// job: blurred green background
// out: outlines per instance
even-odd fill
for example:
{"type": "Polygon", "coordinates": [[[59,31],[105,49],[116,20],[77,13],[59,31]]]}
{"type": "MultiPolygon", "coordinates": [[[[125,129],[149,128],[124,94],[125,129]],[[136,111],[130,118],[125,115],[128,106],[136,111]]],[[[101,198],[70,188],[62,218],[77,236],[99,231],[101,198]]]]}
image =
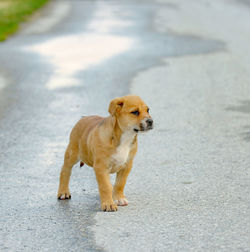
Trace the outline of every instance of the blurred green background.
{"type": "Polygon", "coordinates": [[[45,3],[49,1],[50,0],[0,0],[0,41],[4,41],[7,37],[15,32],[18,28],[20,23],[28,18],[28,16],[45,4],[45,3]]]}

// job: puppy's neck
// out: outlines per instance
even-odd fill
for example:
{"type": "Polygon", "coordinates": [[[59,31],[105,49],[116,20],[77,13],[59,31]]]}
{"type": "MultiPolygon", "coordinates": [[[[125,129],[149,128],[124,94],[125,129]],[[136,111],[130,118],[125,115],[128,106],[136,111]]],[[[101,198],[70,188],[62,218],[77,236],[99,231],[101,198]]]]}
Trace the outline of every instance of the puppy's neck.
{"type": "Polygon", "coordinates": [[[137,133],[132,130],[128,130],[124,131],[120,128],[118,121],[115,119],[114,129],[113,133],[113,137],[115,140],[115,145],[117,146],[121,144],[126,144],[130,145],[134,141],[136,134],[137,133]]]}

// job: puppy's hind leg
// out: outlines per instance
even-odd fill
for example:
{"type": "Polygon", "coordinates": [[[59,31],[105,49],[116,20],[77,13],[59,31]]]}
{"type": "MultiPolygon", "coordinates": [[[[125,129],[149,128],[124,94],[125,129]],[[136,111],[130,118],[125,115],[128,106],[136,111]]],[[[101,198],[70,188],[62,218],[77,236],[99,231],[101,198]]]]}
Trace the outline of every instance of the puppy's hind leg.
{"type": "Polygon", "coordinates": [[[57,197],[58,199],[62,200],[71,198],[71,195],[69,189],[69,184],[71,173],[72,168],[74,164],[75,164],[79,161],[78,158],[78,146],[71,143],[69,143],[64,156],[64,163],[62,167],[60,175],[60,179],[57,197]]]}

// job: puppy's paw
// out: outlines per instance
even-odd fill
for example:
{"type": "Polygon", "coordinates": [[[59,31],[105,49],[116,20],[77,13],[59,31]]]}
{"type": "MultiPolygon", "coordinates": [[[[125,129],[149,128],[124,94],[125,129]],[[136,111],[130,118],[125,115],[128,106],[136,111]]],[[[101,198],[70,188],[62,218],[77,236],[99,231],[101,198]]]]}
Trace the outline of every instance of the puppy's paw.
{"type": "Polygon", "coordinates": [[[101,205],[101,209],[104,211],[110,212],[117,211],[117,205],[113,202],[103,202],[101,205]]]}
{"type": "Polygon", "coordinates": [[[70,199],[71,197],[71,195],[69,189],[65,189],[67,190],[58,190],[57,198],[60,200],[70,199]]]}
{"type": "Polygon", "coordinates": [[[120,198],[113,201],[119,206],[127,206],[128,204],[128,200],[124,197],[122,198],[120,198]]]}

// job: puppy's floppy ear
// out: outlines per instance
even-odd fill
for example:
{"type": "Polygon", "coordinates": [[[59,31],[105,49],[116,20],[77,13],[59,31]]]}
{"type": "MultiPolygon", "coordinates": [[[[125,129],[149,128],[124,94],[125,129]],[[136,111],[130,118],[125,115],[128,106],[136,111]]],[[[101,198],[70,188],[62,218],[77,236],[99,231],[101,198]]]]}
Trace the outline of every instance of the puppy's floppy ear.
{"type": "Polygon", "coordinates": [[[113,99],[110,103],[109,108],[109,112],[112,116],[116,114],[116,112],[118,112],[122,109],[124,102],[123,98],[118,97],[118,98],[113,99]]]}

